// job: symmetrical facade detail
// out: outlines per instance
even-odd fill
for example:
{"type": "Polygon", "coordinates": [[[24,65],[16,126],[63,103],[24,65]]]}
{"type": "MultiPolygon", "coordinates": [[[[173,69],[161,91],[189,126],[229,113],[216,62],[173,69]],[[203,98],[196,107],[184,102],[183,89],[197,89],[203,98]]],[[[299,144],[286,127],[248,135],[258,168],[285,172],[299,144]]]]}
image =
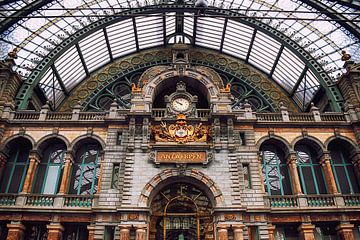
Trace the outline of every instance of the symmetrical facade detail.
{"type": "MultiPolygon", "coordinates": [[[[6,59],[0,62],[0,240],[233,240],[315,240],[330,239],[351,240],[360,239],[360,65],[350,60],[350,55],[343,54],[345,72],[335,84],[306,51],[300,58],[301,48],[283,33],[276,35],[277,42],[270,43],[266,34],[259,31],[266,26],[254,20],[233,21],[220,15],[210,18],[213,26],[203,32],[181,33],[193,20],[200,29],[208,24],[203,19],[204,9],[200,8],[190,21],[182,8],[176,10],[173,26],[175,33],[167,35],[167,17],[164,11],[157,25],[163,25],[164,46],[150,45],[145,49],[140,48],[142,35],[137,33],[137,28],[146,30],[146,24],[134,16],[97,19],[83,28],[96,32],[87,34],[85,30],[72,38],[62,47],[72,49],[59,59],[44,58],[24,82],[22,77],[14,71],[17,48],[6,59]],[[133,29],[135,51],[124,55],[112,56],[111,47],[113,36],[108,28],[117,18],[127,22],[133,29]],[[235,29],[246,22],[254,27],[245,59],[240,60],[226,50],[230,26],[235,29]],[[92,34],[104,39],[112,60],[99,70],[82,50],[91,43],[84,40],[92,34]],[[57,68],[68,61],[85,69],[86,77],[69,88],[68,78],[63,81],[57,68]],[[260,40],[269,43],[267,47],[279,50],[270,64],[254,68],[254,61],[263,61],[253,54],[260,40]],[[202,35],[224,24],[219,52],[201,43],[202,35]],[[31,81],[45,81],[53,73],[60,85],[51,87],[31,85],[31,81]],[[290,69],[286,77],[293,78],[294,87],[282,78],[284,62],[290,69]],[[40,70],[42,61],[48,70],[40,70]]],[[[59,47],[59,54],[49,50],[55,57],[68,50],[59,47]]],[[[228,10],[219,13],[216,5],[211,13],[227,14],[228,10]]],[[[177,0],[173,6],[185,3],[177,0]]]]}

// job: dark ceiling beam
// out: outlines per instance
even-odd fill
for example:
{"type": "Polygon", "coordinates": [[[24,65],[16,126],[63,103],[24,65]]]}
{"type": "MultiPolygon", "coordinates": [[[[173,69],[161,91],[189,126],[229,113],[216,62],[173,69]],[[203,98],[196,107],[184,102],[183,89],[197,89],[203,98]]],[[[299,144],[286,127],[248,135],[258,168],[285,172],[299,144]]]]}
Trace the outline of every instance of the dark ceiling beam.
{"type": "Polygon", "coordinates": [[[222,35],[221,39],[220,50],[222,53],[224,41],[227,25],[228,21],[228,18],[226,18],[224,24],[222,35]]]}
{"type": "Polygon", "coordinates": [[[194,16],[194,20],[193,31],[193,40],[192,45],[195,46],[196,37],[197,29],[197,23],[198,17],[196,16],[194,16]]]}
{"type": "Polygon", "coordinates": [[[308,68],[309,67],[305,66],[297,81],[289,94],[290,97],[292,97],[295,93],[301,83],[305,76],[308,70],[308,68]]]}
{"type": "MultiPolygon", "coordinates": [[[[37,0],[33,2],[18,10],[13,14],[11,16],[13,17],[9,18],[5,18],[0,24],[0,33],[4,32],[5,31],[20,20],[20,19],[16,17],[19,17],[28,15],[34,11],[35,11],[40,8],[49,3],[53,1],[51,0],[37,0]]],[[[2,5],[14,2],[16,1],[2,1],[1,4],[2,5]]]]}
{"type": "Polygon", "coordinates": [[[85,72],[87,76],[90,76],[89,70],[88,69],[84,58],[79,45],[77,42],[75,45],[81,61],[84,68],[85,72]]]}
{"type": "Polygon", "coordinates": [[[57,80],[58,81],[61,88],[65,95],[65,96],[69,96],[70,95],[64,83],[61,78],[59,73],[53,63],[51,66],[51,68],[57,80]]]}
{"type": "Polygon", "coordinates": [[[360,7],[360,1],[356,0],[327,0],[331,2],[332,2],[345,6],[356,9],[359,9],[360,7]]]}
{"type": "Polygon", "coordinates": [[[135,17],[132,17],[133,25],[134,33],[136,48],[137,51],[139,51],[139,44],[137,32],[136,22],[135,17]]]}
{"type": "Polygon", "coordinates": [[[256,35],[257,29],[254,29],[253,36],[252,34],[252,39],[251,39],[248,51],[245,61],[246,62],[248,62],[252,48],[256,35]]]}
{"type": "Polygon", "coordinates": [[[109,54],[110,60],[112,63],[114,60],[111,49],[109,41],[108,36],[106,29],[107,28],[103,28],[104,36],[105,36],[105,40],[109,54]]]}
{"type": "MultiPolygon", "coordinates": [[[[348,19],[342,16],[341,13],[338,13],[330,7],[325,4],[321,3],[320,1],[308,0],[302,0],[302,2],[303,2],[319,11],[324,13],[324,14],[338,23],[358,38],[360,38],[360,29],[357,25],[353,23],[348,19]]],[[[359,7],[358,5],[355,9],[356,9],[360,8],[359,7]]],[[[341,1],[344,2],[346,1],[341,1]]]]}
{"type": "Polygon", "coordinates": [[[165,47],[167,45],[166,30],[166,17],[165,12],[162,17],[163,29],[163,43],[165,47]]]}
{"type": "Polygon", "coordinates": [[[272,76],[278,63],[284,48],[284,45],[281,45],[281,46],[275,60],[272,68],[269,74],[270,78],[272,78],[272,76]]]}

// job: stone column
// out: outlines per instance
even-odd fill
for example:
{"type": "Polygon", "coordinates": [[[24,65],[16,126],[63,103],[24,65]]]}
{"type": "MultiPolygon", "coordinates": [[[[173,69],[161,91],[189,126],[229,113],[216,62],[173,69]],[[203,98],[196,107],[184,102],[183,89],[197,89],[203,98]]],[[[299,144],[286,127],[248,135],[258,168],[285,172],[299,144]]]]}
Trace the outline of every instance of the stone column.
{"type": "Polygon", "coordinates": [[[23,239],[24,234],[25,226],[19,222],[13,222],[9,224],[7,224],[8,232],[8,234],[6,240],[19,240],[23,239]]]}
{"type": "Polygon", "coordinates": [[[226,225],[218,225],[218,239],[221,240],[228,240],[228,226],[226,225]]]}
{"type": "Polygon", "coordinates": [[[131,226],[129,225],[119,225],[120,231],[120,236],[119,240],[130,240],[130,230],[131,226]]]}
{"type": "Polygon", "coordinates": [[[146,225],[139,225],[135,226],[136,228],[136,235],[135,240],[146,240],[146,232],[147,228],[146,225]]]}
{"type": "Polygon", "coordinates": [[[0,179],[2,179],[2,176],[6,167],[6,163],[8,158],[6,154],[2,152],[0,152],[0,179]]]}
{"type": "Polygon", "coordinates": [[[336,194],[338,193],[338,189],[337,188],[336,183],[332,169],[330,162],[330,157],[329,153],[324,153],[321,157],[321,158],[320,162],[324,172],[326,181],[328,186],[329,192],[331,194],[336,194]]]}
{"type": "Polygon", "coordinates": [[[97,193],[99,194],[101,190],[102,184],[102,179],[104,164],[104,151],[101,151],[100,154],[100,166],[98,182],[98,188],[97,193]]]}
{"type": "Polygon", "coordinates": [[[48,240],[61,240],[62,238],[62,233],[64,230],[63,226],[59,223],[52,223],[48,225],[47,224],[48,234],[48,240]]]}
{"type": "Polygon", "coordinates": [[[29,165],[24,183],[23,187],[22,192],[26,193],[30,193],[32,189],[33,182],[36,171],[37,165],[39,164],[40,160],[40,158],[37,152],[35,151],[31,151],[29,157],[29,165]]]}
{"type": "Polygon", "coordinates": [[[95,225],[92,224],[87,226],[88,232],[88,240],[94,240],[95,236],[95,225]]]}
{"type": "Polygon", "coordinates": [[[293,190],[295,195],[299,195],[303,194],[302,191],[301,187],[300,180],[298,173],[296,161],[297,160],[296,153],[293,152],[289,154],[288,161],[287,163],[289,167],[292,182],[293,190]]]}
{"type": "Polygon", "coordinates": [[[346,223],[340,223],[336,228],[338,235],[341,240],[355,240],[353,233],[354,224],[346,223]]]}
{"type": "Polygon", "coordinates": [[[71,152],[66,152],[64,160],[64,170],[63,170],[61,182],[59,192],[61,194],[66,194],[67,192],[69,182],[70,178],[71,169],[73,162],[73,156],[71,152]]]}
{"type": "Polygon", "coordinates": [[[275,232],[276,226],[271,224],[268,224],[268,228],[269,240],[275,240],[275,232]]]}
{"type": "Polygon", "coordinates": [[[243,227],[244,229],[245,225],[240,224],[238,225],[232,225],[234,236],[234,240],[244,240],[243,233],[243,227]]]}
{"type": "Polygon", "coordinates": [[[302,223],[298,228],[299,234],[300,232],[300,240],[315,240],[314,232],[315,226],[310,223],[302,223]]]}

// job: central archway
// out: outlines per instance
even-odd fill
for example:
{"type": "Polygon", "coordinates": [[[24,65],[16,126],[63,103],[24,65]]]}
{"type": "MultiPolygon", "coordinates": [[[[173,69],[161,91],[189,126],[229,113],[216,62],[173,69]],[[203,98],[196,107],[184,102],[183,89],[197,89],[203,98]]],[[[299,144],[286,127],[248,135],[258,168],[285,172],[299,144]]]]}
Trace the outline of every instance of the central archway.
{"type": "Polygon", "coordinates": [[[151,211],[150,228],[150,235],[149,239],[164,240],[192,240],[213,239],[213,205],[214,201],[196,184],[186,181],[182,181],[170,183],[157,190],[150,204],[151,211]]]}

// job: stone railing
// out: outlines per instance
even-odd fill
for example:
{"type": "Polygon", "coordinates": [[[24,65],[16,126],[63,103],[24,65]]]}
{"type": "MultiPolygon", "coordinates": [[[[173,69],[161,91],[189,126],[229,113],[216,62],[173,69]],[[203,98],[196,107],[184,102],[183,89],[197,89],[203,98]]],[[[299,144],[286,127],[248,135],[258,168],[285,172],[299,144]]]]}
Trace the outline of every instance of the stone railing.
{"type": "Polygon", "coordinates": [[[54,202],[56,195],[43,195],[37,194],[35,195],[31,195],[27,196],[25,204],[27,206],[45,206],[49,207],[54,206],[54,202]]]}
{"type": "Polygon", "coordinates": [[[360,194],[346,195],[339,195],[324,194],[320,195],[301,195],[297,196],[293,195],[285,195],[269,196],[265,196],[265,204],[271,208],[279,209],[292,208],[329,208],[336,207],[334,208],[341,207],[360,207],[360,194]]]}
{"type": "Polygon", "coordinates": [[[0,206],[11,206],[16,204],[16,200],[17,196],[16,194],[0,194],[0,206]]]}
{"type": "Polygon", "coordinates": [[[258,113],[257,112],[256,117],[258,121],[273,122],[283,121],[282,114],[280,113],[258,113]]]}
{"type": "Polygon", "coordinates": [[[94,197],[92,196],[74,195],[65,195],[64,198],[64,206],[67,207],[89,207],[93,206],[93,201],[94,197]]]}
{"type": "MultiPolygon", "coordinates": [[[[166,109],[164,108],[156,108],[152,109],[152,117],[157,118],[161,118],[165,117],[166,109]]],[[[209,109],[197,109],[196,114],[196,118],[209,118],[210,116],[211,110],[209,109]]]]}
{"type": "Polygon", "coordinates": [[[275,208],[285,208],[294,207],[298,207],[298,201],[296,196],[289,196],[283,195],[285,196],[268,196],[269,202],[270,207],[275,208]]]}
{"type": "Polygon", "coordinates": [[[83,208],[90,209],[94,206],[95,200],[95,195],[59,195],[51,194],[53,195],[37,194],[26,194],[20,193],[18,194],[0,194],[0,207],[7,207],[18,208],[22,207],[31,208],[40,208],[44,207],[52,209],[65,208],[83,208]]]}
{"type": "Polygon", "coordinates": [[[336,206],[336,201],[333,195],[305,195],[307,202],[308,207],[329,207],[336,206]]]}
{"type": "MultiPolygon", "coordinates": [[[[281,112],[271,113],[258,113],[252,112],[250,108],[246,111],[242,110],[234,110],[233,113],[238,121],[248,120],[263,123],[283,122],[288,123],[309,123],[313,122],[336,123],[346,123],[354,120],[358,122],[358,119],[354,119],[354,115],[347,112],[343,113],[333,112],[321,113],[318,111],[313,111],[309,113],[294,113],[283,110],[281,112]]],[[[41,121],[93,121],[118,120],[124,121],[131,112],[128,110],[119,110],[118,108],[103,112],[83,112],[78,109],[76,109],[71,112],[52,112],[47,109],[42,109],[41,112],[27,111],[10,112],[9,114],[3,114],[2,118],[8,119],[11,121],[27,121],[31,122],[40,120],[41,121]]],[[[161,119],[165,117],[166,109],[164,108],[153,108],[151,114],[153,118],[161,119]]],[[[196,114],[196,118],[207,118],[211,117],[211,109],[197,109],[196,114]]]]}

